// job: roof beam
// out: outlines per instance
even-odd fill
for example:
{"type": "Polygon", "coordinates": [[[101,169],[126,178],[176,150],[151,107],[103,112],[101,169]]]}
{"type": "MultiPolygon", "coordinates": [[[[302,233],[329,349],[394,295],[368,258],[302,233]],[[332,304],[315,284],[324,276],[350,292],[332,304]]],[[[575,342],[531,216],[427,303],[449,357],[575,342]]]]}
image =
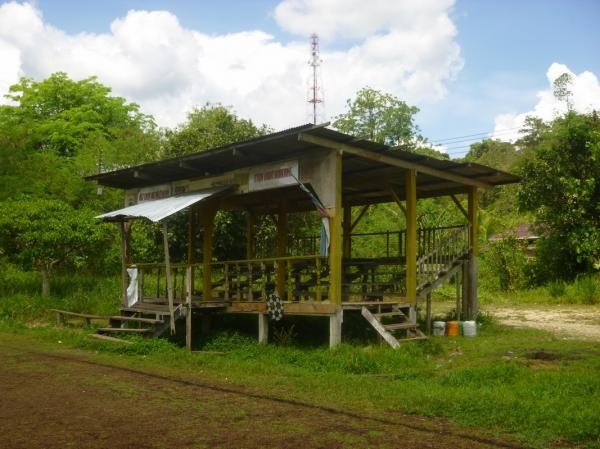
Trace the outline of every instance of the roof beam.
{"type": "Polygon", "coordinates": [[[179,161],[178,166],[180,168],[193,173],[197,173],[204,174],[204,171],[199,169],[184,161],[179,161]]]}
{"type": "Polygon", "coordinates": [[[139,170],[134,170],[133,173],[133,177],[136,179],[144,180],[146,181],[150,181],[154,180],[153,177],[139,170]]]}
{"type": "Polygon", "coordinates": [[[493,186],[482,181],[429,167],[418,163],[407,161],[394,157],[338,142],[304,133],[299,133],[298,139],[318,146],[340,150],[347,153],[359,156],[366,159],[406,169],[414,169],[419,172],[465,185],[474,186],[487,189],[493,186]]]}

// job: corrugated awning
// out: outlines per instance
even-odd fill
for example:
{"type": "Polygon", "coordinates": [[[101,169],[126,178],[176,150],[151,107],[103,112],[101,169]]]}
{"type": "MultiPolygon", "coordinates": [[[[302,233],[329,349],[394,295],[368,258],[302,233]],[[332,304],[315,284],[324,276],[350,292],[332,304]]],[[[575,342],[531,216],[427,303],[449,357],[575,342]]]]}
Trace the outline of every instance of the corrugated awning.
{"type": "Polygon", "coordinates": [[[107,221],[118,221],[130,219],[143,218],[147,219],[153,222],[158,222],[186,208],[231,188],[233,186],[220,186],[196,192],[179,195],[152,201],[148,201],[103,214],[95,218],[107,221]]]}

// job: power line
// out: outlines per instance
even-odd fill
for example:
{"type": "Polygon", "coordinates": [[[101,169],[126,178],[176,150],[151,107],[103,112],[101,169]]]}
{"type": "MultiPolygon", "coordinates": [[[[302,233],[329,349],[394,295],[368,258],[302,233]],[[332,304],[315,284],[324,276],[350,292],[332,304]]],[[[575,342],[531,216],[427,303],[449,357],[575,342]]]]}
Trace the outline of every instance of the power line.
{"type": "MultiPolygon", "coordinates": [[[[453,137],[438,139],[433,140],[431,141],[438,142],[442,142],[452,140],[460,139],[470,137],[479,136],[489,134],[497,134],[493,131],[485,131],[487,132],[482,132],[466,135],[453,137]]],[[[521,125],[520,127],[507,128],[503,130],[498,132],[498,133],[513,130],[522,129],[521,125]]]]}
{"type": "Polygon", "coordinates": [[[431,142],[432,145],[443,146],[449,146],[466,142],[477,142],[489,138],[493,138],[496,136],[501,136],[508,135],[516,133],[509,129],[500,131],[489,133],[489,137],[486,136],[474,139],[468,139],[456,140],[451,142],[441,143],[439,141],[431,142]]]}

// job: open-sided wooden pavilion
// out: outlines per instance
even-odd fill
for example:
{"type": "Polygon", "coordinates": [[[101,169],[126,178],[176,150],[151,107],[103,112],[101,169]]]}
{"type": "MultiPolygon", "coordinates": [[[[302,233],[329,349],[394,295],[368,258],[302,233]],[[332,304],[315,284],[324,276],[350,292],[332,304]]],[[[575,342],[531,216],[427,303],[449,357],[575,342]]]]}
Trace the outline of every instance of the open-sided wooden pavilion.
{"type": "Polygon", "coordinates": [[[186,341],[191,348],[192,316],[220,313],[245,313],[258,315],[259,341],[267,342],[269,324],[267,298],[274,293],[282,299],[285,315],[316,315],[330,318],[330,346],[340,343],[344,310],[358,309],[393,347],[399,343],[393,331],[406,338],[419,338],[423,336],[416,323],[416,311],[420,301],[424,300],[429,320],[431,291],[451,278],[457,279],[457,311],[466,319],[477,314],[477,191],[519,181],[517,177],[486,166],[436,159],[350,136],[320,125],[306,125],[210,150],[88,177],[101,185],[125,189],[125,208],[99,216],[103,220],[119,222],[122,233],[122,321],[119,327],[102,331],[156,333],[171,327],[176,319],[186,316],[186,341]],[[170,262],[167,232],[164,224],[165,263],[153,264],[130,260],[130,230],[132,221],[140,218],[158,222],[184,209],[189,217],[188,259],[183,263],[170,262]],[[353,231],[369,206],[386,202],[397,203],[406,216],[406,230],[388,230],[385,255],[377,258],[353,257],[353,231]],[[213,225],[216,211],[232,209],[245,210],[247,218],[247,254],[244,260],[213,260],[213,225]],[[417,229],[416,205],[419,199],[450,195],[464,216],[464,222],[450,228],[417,229]],[[321,238],[308,245],[293,245],[288,232],[288,213],[319,210],[323,222],[321,238]],[[254,237],[255,219],[262,214],[272,215],[277,225],[275,254],[258,253],[254,237]],[[198,231],[202,228],[202,260],[195,260],[198,231]],[[147,324],[151,327],[126,328],[128,322],[147,324]],[[460,195],[467,196],[467,208],[460,201],[460,195]]]}

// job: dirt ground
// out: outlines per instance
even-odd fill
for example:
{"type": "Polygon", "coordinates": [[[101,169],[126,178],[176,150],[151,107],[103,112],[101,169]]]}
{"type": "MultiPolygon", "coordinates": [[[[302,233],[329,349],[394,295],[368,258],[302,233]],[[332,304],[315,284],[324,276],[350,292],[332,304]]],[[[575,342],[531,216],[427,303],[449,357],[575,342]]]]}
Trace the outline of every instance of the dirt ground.
{"type": "Polygon", "coordinates": [[[517,327],[530,327],[550,331],[563,338],[586,340],[600,342],[600,308],[588,306],[553,305],[555,306],[521,307],[486,307],[486,311],[491,313],[501,324],[517,327]]]}
{"type": "Polygon", "coordinates": [[[441,420],[387,413],[377,417],[363,416],[358,413],[273,398],[241,387],[224,387],[205,383],[199,378],[187,381],[95,363],[80,356],[26,352],[0,346],[0,445],[3,449],[104,448],[118,449],[165,448],[344,448],[470,448],[474,449],[518,446],[482,436],[471,430],[460,429],[441,420]]]}

